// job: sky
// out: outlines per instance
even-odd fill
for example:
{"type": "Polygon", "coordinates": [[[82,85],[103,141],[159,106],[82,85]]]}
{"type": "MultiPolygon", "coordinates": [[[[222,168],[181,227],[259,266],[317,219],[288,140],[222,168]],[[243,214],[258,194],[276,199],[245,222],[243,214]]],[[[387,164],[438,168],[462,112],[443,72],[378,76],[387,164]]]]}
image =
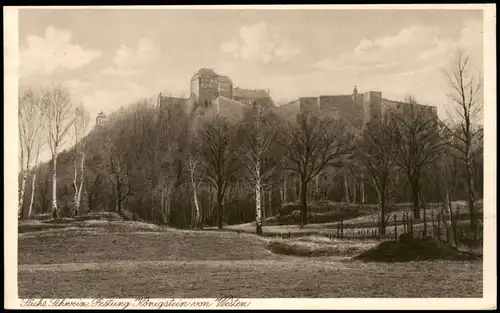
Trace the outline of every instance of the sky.
{"type": "Polygon", "coordinates": [[[437,106],[440,117],[447,113],[449,101],[447,94],[450,90],[443,72],[450,64],[458,46],[470,55],[473,68],[483,69],[482,10],[281,10],[232,10],[106,9],[42,10],[24,9],[19,11],[19,53],[20,57],[19,80],[20,86],[39,86],[47,82],[62,81],[70,91],[75,102],[82,103],[89,110],[93,123],[100,110],[108,114],[141,98],[155,97],[161,92],[175,96],[188,96],[191,77],[202,67],[211,68],[220,74],[230,76],[235,87],[255,89],[269,89],[272,97],[280,104],[303,96],[351,94],[355,84],[361,93],[369,91],[381,91],[383,97],[393,100],[402,100],[412,94],[419,102],[437,106]]]}

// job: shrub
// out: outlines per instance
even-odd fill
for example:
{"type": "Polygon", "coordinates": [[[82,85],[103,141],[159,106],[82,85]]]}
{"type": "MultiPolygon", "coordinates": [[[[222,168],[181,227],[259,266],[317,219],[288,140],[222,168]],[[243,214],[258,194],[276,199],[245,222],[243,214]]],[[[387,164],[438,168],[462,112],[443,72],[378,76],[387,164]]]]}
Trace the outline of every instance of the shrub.
{"type": "Polygon", "coordinates": [[[403,262],[429,260],[436,260],[440,259],[445,260],[452,260],[467,261],[480,260],[481,256],[476,254],[460,251],[456,248],[429,237],[422,239],[412,239],[403,237],[403,241],[396,242],[394,241],[387,241],[380,244],[376,247],[357,256],[353,259],[365,261],[380,262],[403,262]]]}
{"type": "Polygon", "coordinates": [[[413,241],[413,234],[411,233],[404,233],[400,235],[399,236],[398,241],[402,243],[408,243],[413,241]]]}

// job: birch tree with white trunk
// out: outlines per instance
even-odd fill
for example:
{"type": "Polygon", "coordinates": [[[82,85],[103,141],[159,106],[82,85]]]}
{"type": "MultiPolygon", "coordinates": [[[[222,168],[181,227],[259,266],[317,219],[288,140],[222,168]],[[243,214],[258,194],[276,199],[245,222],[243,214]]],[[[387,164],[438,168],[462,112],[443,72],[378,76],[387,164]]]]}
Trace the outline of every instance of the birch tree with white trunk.
{"type": "Polygon", "coordinates": [[[348,181],[348,171],[345,165],[344,164],[345,169],[344,170],[343,176],[344,192],[344,202],[348,204],[350,204],[349,184],[348,181]]]}
{"type": "Polygon", "coordinates": [[[188,153],[186,162],[189,173],[191,186],[193,193],[193,198],[195,213],[193,225],[195,229],[201,229],[202,227],[201,221],[200,206],[198,199],[197,191],[200,185],[203,181],[203,175],[197,175],[197,170],[201,162],[201,158],[199,154],[197,149],[193,147],[190,147],[188,153]]]}
{"type": "MultiPolygon", "coordinates": [[[[20,147],[21,184],[19,190],[19,198],[18,217],[21,218],[23,214],[24,198],[27,177],[32,167],[36,166],[40,149],[43,144],[43,138],[44,134],[42,130],[44,114],[40,95],[31,89],[26,89],[19,94],[18,120],[20,147]]],[[[34,179],[32,185],[32,194],[30,202],[30,210],[28,215],[30,215],[33,201],[34,179]]]]}
{"type": "Polygon", "coordinates": [[[35,151],[36,156],[33,168],[34,168],[33,173],[32,179],[31,194],[29,208],[28,213],[28,217],[29,219],[32,215],[35,196],[37,172],[36,167],[38,165],[39,155],[42,148],[46,143],[43,136],[43,132],[44,131],[40,130],[42,135],[38,139],[35,151]]]}
{"type": "Polygon", "coordinates": [[[198,132],[198,125],[197,120],[198,114],[197,110],[198,104],[194,98],[191,98],[188,105],[185,125],[187,132],[188,142],[186,143],[187,153],[185,161],[186,166],[189,173],[189,178],[193,194],[194,214],[192,225],[193,228],[198,229],[203,229],[201,214],[200,202],[198,198],[198,191],[200,186],[204,179],[204,174],[199,174],[202,161],[200,152],[201,150],[201,144],[198,132]]]}
{"type": "Polygon", "coordinates": [[[242,162],[248,173],[249,180],[255,191],[255,222],[257,235],[263,235],[262,226],[262,214],[261,191],[263,187],[263,182],[281,165],[279,153],[278,149],[272,149],[272,145],[279,134],[279,123],[277,118],[269,108],[256,101],[251,109],[247,114],[244,121],[240,125],[239,129],[240,147],[240,151],[242,158],[242,162]]]}
{"type": "Polygon", "coordinates": [[[74,195],[74,208],[73,215],[76,216],[79,214],[84,180],[85,149],[86,144],[85,135],[90,120],[90,116],[86,109],[82,106],[77,107],[75,111],[75,121],[73,125],[74,129],[74,137],[75,141],[73,161],[74,161],[74,174],[73,185],[75,194],[74,195]],[[78,170],[80,170],[80,174],[78,174],[78,170]],[[77,159],[80,157],[80,160],[77,159]]]}
{"type": "Polygon", "coordinates": [[[61,147],[65,142],[76,119],[74,112],[74,107],[69,93],[61,84],[43,89],[42,102],[43,109],[46,117],[45,121],[47,128],[48,142],[52,157],[52,216],[57,219],[59,216],[57,201],[57,159],[61,147]]]}

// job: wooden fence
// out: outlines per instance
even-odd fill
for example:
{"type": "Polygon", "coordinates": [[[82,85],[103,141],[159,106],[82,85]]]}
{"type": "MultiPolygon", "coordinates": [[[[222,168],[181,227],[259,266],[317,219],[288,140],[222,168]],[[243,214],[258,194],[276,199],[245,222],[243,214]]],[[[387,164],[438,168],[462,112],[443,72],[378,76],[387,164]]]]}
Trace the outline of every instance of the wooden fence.
{"type": "MultiPolygon", "coordinates": [[[[363,228],[357,228],[345,227],[344,221],[338,222],[335,230],[328,232],[323,232],[315,235],[323,236],[332,239],[370,239],[379,240],[383,239],[394,240],[398,241],[401,234],[410,234],[415,238],[424,238],[429,236],[440,239],[449,238],[452,229],[456,229],[457,221],[458,216],[450,218],[441,212],[435,216],[431,210],[430,220],[423,218],[421,222],[415,225],[414,219],[411,214],[403,213],[398,220],[397,214],[393,214],[388,220],[385,231],[385,235],[381,235],[379,227],[363,228]]],[[[280,234],[280,238],[290,238],[296,236],[303,236],[308,234],[293,233],[289,232],[280,234]]]]}

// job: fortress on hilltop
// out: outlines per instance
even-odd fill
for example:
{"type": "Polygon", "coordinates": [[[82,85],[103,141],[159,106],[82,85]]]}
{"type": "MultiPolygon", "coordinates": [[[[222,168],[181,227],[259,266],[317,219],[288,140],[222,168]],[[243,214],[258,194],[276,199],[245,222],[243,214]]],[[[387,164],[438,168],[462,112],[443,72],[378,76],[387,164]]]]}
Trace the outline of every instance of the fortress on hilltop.
{"type": "MultiPolygon", "coordinates": [[[[410,113],[412,108],[418,110],[431,118],[437,118],[437,108],[433,106],[413,104],[385,99],[380,91],[370,91],[360,94],[356,85],[351,94],[339,95],[322,95],[314,97],[301,97],[277,108],[286,119],[295,119],[299,112],[310,111],[318,111],[322,113],[343,118],[356,128],[360,128],[372,119],[385,116],[390,111],[394,110],[405,115],[410,113]]],[[[159,92],[156,105],[160,108],[173,105],[188,106],[192,100],[199,106],[225,114],[231,115],[236,111],[240,112],[244,108],[249,106],[255,101],[265,104],[275,105],[268,89],[246,89],[238,87],[234,87],[233,82],[228,76],[219,75],[213,69],[202,68],[192,76],[190,83],[190,98],[183,98],[173,97],[159,92]]]]}

